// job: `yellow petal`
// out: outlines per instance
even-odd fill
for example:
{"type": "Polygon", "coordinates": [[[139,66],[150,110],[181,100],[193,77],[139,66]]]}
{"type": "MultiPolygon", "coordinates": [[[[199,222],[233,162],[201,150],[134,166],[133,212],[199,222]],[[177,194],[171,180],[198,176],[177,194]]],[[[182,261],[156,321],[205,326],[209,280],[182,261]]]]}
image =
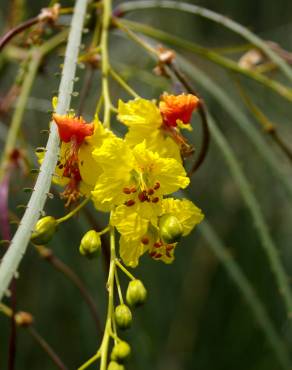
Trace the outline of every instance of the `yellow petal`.
{"type": "Polygon", "coordinates": [[[136,212],[130,207],[122,205],[117,207],[114,211],[111,216],[111,220],[110,221],[112,225],[116,227],[120,234],[121,234],[125,237],[130,238],[137,238],[141,237],[146,234],[148,227],[149,222],[147,219],[143,218],[136,212]]]}
{"type": "Polygon", "coordinates": [[[190,201],[186,199],[181,200],[172,198],[167,198],[162,201],[163,214],[173,214],[179,220],[182,225],[183,229],[183,236],[188,235],[196,225],[200,223],[204,219],[204,215],[202,212],[195,204],[190,201]]]}
{"type": "Polygon", "coordinates": [[[118,119],[127,126],[133,127],[137,130],[143,129],[148,131],[148,133],[157,128],[162,124],[162,118],[159,110],[155,103],[149,100],[138,98],[125,103],[120,100],[118,106],[118,119]]]}
{"type": "Polygon", "coordinates": [[[136,267],[138,265],[140,256],[142,256],[149,248],[149,246],[142,243],[141,243],[140,239],[135,239],[127,238],[123,236],[121,236],[119,244],[120,246],[119,252],[122,259],[125,265],[132,267],[136,267]]]}
{"type": "Polygon", "coordinates": [[[149,181],[153,183],[158,182],[160,183],[160,187],[159,194],[169,194],[178,190],[178,189],[187,187],[190,181],[186,174],[185,170],[181,163],[176,160],[172,158],[163,158],[159,156],[159,154],[146,149],[146,145],[144,141],[133,148],[133,153],[135,157],[138,167],[142,168],[145,173],[148,173],[149,181]]]}

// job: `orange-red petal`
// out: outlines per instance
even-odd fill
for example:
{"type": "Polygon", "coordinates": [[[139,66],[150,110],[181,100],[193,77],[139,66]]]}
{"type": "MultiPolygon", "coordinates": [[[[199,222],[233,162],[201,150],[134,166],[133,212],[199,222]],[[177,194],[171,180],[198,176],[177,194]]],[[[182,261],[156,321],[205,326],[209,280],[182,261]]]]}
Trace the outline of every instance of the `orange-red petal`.
{"type": "Polygon", "coordinates": [[[199,99],[197,96],[190,94],[173,95],[163,94],[160,101],[159,106],[160,111],[163,118],[164,124],[168,126],[177,126],[177,122],[178,120],[185,124],[189,123],[191,119],[192,112],[196,109],[199,103],[199,99]]]}
{"type": "Polygon", "coordinates": [[[66,142],[70,142],[73,138],[79,145],[83,141],[86,136],[91,136],[94,131],[94,123],[88,123],[81,117],[73,117],[73,116],[53,114],[53,118],[58,127],[59,135],[61,141],[66,142]]]}

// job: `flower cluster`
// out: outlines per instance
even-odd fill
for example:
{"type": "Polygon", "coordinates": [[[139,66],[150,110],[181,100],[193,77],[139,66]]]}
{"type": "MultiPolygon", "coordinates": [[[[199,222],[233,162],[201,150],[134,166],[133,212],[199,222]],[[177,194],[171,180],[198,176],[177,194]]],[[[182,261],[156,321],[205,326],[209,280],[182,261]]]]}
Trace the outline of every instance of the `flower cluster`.
{"type": "Polygon", "coordinates": [[[120,256],[125,264],[132,267],[137,266],[140,256],[147,252],[153,259],[171,263],[174,258],[174,250],[180,238],[188,234],[204,218],[202,213],[190,200],[170,198],[171,194],[188,186],[190,181],[183,166],[183,158],[193,150],[181,133],[181,129],[191,129],[190,122],[192,113],[200,102],[196,96],[183,94],[176,96],[163,94],[158,105],[153,101],[140,98],[127,102],[119,101],[117,119],[129,128],[124,138],[117,137],[112,131],[105,129],[96,116],[93,123],[88,123],[81,117],[54,114],[53,118],[58,127],[61,144],[61,151],[53,181],[66,188],[61,195],[65,199],[67,205],[75,201],[81,196],[90,196],[97,210],[110,213],[110,224],[116,228],[120,234],[120,256]]]}

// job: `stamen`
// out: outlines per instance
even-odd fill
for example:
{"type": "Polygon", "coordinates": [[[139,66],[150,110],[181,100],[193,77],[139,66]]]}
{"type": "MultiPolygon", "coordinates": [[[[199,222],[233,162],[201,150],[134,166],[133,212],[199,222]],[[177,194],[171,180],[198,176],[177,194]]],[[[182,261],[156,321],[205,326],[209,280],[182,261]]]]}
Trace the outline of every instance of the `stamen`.
{"type": "Polygon", "coordinates": [[[152,199],[152,203],[156,203],[159,202],[159,198],[157,197],[156,197],[152,199]]]}
{"type": "Polygon", "coordinates": [[[154,189],[150,188],[147,193],[149,194],[147,195],[153,195],[154,193],[154,189]]]}
{"type": "Polygon", "coordinates": [[[153,188],[155,189],[153,190],[158,190],[160,188],[160,184],[161,183],[157,182],[156,183],[153,188]]]}
{"type": "Polygon", "coordinates": [[[131,193],[131,189],[127,187],[125,187],[124,186],[123,191],[125,194],[130,194],[131,193]]]}
{"type": "Polygon", "coordinates": [[[129,207],[134,205],[135,203],[136,202],[132,199],[131,199],[127,201],[126,200],[125,205],[129,207]]]}
{"type": "Polygon", "coordinates": [[[141,240],[142,244],[146,245],[149,244],[149,238],[145,237],[144,236],[141,240]]]}

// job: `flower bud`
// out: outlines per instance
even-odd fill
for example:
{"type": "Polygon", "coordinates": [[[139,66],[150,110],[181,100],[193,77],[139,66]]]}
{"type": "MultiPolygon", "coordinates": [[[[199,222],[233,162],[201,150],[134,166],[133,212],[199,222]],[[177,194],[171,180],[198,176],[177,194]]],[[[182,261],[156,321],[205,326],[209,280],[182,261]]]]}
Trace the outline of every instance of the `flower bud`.
{"type": "Polygon", "coordinates": [[[34,320],[32,315],[30,313],[22,311],[20,311],[16,313],[14,317],[15,323],[20,326],[28,326],[32,324],[34,320]]]}
{"type": "Polygon", "coordinates": [[[119,304],[115,309],[115,320],[118,327],[122,329],[126,329],[130,327],[132,322],[132,315],[131,311],[128,306],[124,304],[119,304]]]}
{"type": "Polygon", "coordinates": [[[179,241],[183,233],[183,229],[181,224],[178,219],[174,216],[169,214],[166,214],[161,217],[159,221],[160,236],[162,241],[167,244],[171,244],[179,241]]]}
{"type": "Polygon", "coordinates": [[[110,361],[109,365],[108,366],[107,370],[125,370],[125,367],[122,365],[114,361],[110,361]]]}
{"type": "Polygon", "coordinates": [[[131,352],[131,348],[129,344],[128,343],[124,341],[120,341],[115,345],[114,346],[111,353],[111,360],[122,362],[129,356],[131,352]]]}
{"type": "Polygon", "coordinates": [[[93,257],[99,254],[101,247],[101,240],[99,234],[94,230],[88,230],[90,231],[86,232],[81,240],[79,250],[81,254],[86,256],[89,257],[93,257]]]}
{"type": "Polygon", "coordinates": [[[143,284],[140,280],[136,279],[131,281],[130,282],[127,289],[126,296],[127,303],[131,306],[138,306],[144,303],[147,297],[147,291],[143,284]]]}
{"type": "Polygon", "coordinates": [[[58,224],[56,219],[51,216],[47,216],[42,218],[36,223],[35,229],[31,236],[31,241],[36,244],[38,245],[47,244],[52,238],[56,230],[58,224]]]}

